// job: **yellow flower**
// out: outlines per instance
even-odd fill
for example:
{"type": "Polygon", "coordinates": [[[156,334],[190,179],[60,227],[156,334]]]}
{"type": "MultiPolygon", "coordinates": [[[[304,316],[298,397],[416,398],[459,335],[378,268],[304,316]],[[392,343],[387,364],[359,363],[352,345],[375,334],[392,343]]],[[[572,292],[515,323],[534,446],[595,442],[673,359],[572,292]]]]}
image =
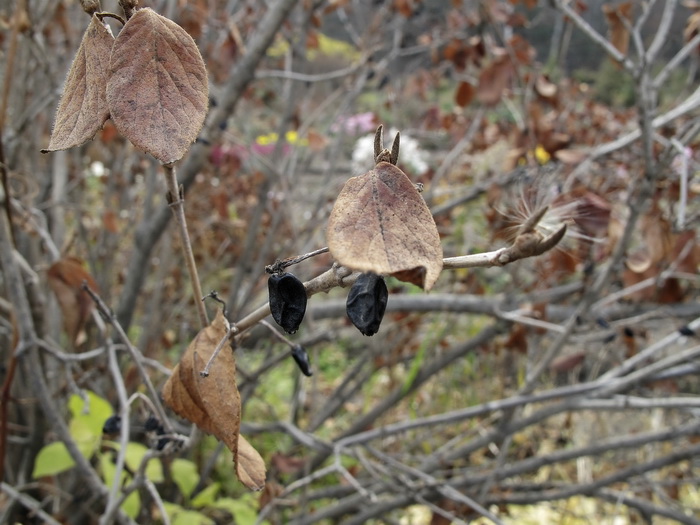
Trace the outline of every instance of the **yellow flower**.
{"type": "Polygon", "coordinates": [[[550,161],[551,156],[544,148],[541,144],[538,144],[535,150],[535,157],[539,164],[543,165],[550,161]]]}

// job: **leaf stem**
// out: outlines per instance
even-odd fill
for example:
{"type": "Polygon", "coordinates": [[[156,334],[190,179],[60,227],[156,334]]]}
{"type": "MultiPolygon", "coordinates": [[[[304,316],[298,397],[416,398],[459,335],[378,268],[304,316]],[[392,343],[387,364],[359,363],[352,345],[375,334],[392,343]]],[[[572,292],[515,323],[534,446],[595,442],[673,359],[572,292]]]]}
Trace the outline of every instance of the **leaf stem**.
{"type": "Polygon", "coordinates": [[[168,188],[168,201],[177,222],[183,253],[192,284],[194,299],[200,322],[203,328],[209,325],[209,322],[205,306],[201,300],[203,295],[188,231],[184,208],[184,193],[181,186],[178,185],[175,167],[172,165],[163,165],[166,172],[166,180],[168,188]]]}

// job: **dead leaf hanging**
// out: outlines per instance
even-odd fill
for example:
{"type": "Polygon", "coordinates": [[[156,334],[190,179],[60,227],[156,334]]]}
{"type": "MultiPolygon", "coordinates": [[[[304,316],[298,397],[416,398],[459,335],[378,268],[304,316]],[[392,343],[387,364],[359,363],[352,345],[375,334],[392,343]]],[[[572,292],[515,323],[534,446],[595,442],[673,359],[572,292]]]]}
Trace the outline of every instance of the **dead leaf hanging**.
{"type": "Polygon", "coordinates": [[[47,278],[49,286],[55,294],[60,307],[63,320],[64,329],[71,343],[79,344],[85,335],[83,330],[93,308],[94,304],[82,287],[85,282],[92,290],[97,290],[97,285],[93,278],[85,268],[82,260],[76,257],[66,256],[53,263],[47,270],[47,278]]]}
{"type": "Polygon", "coordinates": [[[630,34],[630,27],[632,12],[632,2],[626,2],[618,5],[606,4],[602,6],[609,28],[608,37],[613,46],[623,55],[627,55],[629,46],[630,34]]]}
{"type": "Polygon", "coordinates": [[[180,416],[192,422],[205,432],[212,434],[220,440],[232,451],[238,477],[249,489],[258,490],[263,488],[265,480],[265,465],[259,454],[240,434],[241,402],[235,379],[235,357],[230,344],[227,340],[210,369],[209,376],[203,377],[200,373],[205,367],[219,343],[226,338],[228,331],[228,322],[220,311],[214,321],[200,332],[190,344],[163,389],[163,398],[166,404],[180,416]]]}
{"type": "Polygon", "coordinates": [[[348,180],[337,199],[330,216],[327,231],[327,240],[330,252],[338,263],[354,270],[394,276],[428,290],[432,288],[442,269],[442,249],[439,235],[433,218],[422,197],[403,171],[395,165],[398,157],[398,133],[391,152],[381,149],[382,126],[379,126],[375,142],[375,153],[376,167],[365,174],[348,180]]]}
{"type": "Polygon", "coordinates": [[[179,25],[147,8],[137,11],[124,26],[114,43],[110,61],[110,76],[107,86],[107,100],[111,116],[119,132],[132,142],[135,146],[151,154],[164,164],[171,163],[180,159],[195,140],[204,122],[208,105],[208,84],[205,66],[194,40],[179,25]]]}
{"type": "Polygon", "coordinates": [[[79,48],[69,71],[58,107],[49,146],[42,152],[50,152],[79,146],[92,139],[109,117],[109,111],[106,99],[106,89],[109,67],[109,60],[114,38],[109,28],[94,15],[85,32],[79,48]]]}

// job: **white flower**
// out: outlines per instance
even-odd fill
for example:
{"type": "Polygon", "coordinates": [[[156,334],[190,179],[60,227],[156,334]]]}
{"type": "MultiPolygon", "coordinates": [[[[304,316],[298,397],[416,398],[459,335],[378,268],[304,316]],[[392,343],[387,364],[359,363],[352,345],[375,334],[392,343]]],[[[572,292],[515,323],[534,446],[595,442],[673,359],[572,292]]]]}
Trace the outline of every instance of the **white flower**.
{"type": "MultiPolygon", "coordinates": [[[[410,136],[401,134],[400,143],[399,164],[404,166],[410,171],[409,175],[420,175],[426,172],[429,167],[427,160],[428,156],[426,152],[420,148],[418,141],[410,136]]],[[[357,140],[353,149],[352,156],[352,168],[354,173],[363,173],[373,168],[374,164],[374,134],[361,137],[357,140]]],[[[385,137],[392,141],[398,130],[392,128],[389,132],[385,133],[385,137]]]]}

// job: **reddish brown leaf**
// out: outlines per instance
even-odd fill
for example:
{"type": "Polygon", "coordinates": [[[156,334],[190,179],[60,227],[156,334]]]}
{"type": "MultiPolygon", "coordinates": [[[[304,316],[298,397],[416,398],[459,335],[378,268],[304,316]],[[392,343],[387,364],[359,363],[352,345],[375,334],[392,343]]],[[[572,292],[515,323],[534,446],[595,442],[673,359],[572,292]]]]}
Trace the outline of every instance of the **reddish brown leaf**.
{"type": "Polygon", "coordinates": [[[623,55],[627,55],[629,44],[630,33],[628,29],[631,19],[632,2],[626,2],[618,5],[605,4],[602,6],[609,28],[608,37],[613,46],[623,55]]]}
{"type": "Polygon", "coordinates": [[[195,42],[179,25],[147,8],[138,10],[129,20],[119,34],[114,44],[110,61],[111,75],[107,84],[107,100],[112,118],[118,130],[137,147],[143,149],[165,164],[179,160],[196,138],[206,115],[208,104],[208,84],[205,66],[195,42]]]}
{"type": "Polygon", "coordinates": [[[469,105],[473,99],[475,95],[476,91],[475,87],[469,82],[464,81],[459,84],[455,97],[456,104],[462,107],[469,105]]]}
{"type": "Polygon", "coordinates": [[[44,152],[56,151],[78,146],[92,139],[110,116],[106,98],[106,87],[108,75],[110,54],[114,40],[110,29],[103,24],[97,17],[93,15],[69,71],[58,107],[54,126],[48,148],[44,152]]]}
{"type": "Polygon", "coordinates": [[[70,341],[74,344],[79,343],[80,336],[94,306],[93,302],[82,288],[84,281],[92,290],[97,290],[96,282],[83,266],[83,262],[79,258],[67,256],[52,264],[47,271],[48,283],[57,298],[61,310],[64,327],[70,341]]]}
{"type": "Polygon", "coordinates": [[[442,249],[436,225],[426,203],[402,170],[387,162],[379,162],[374,169],[360,176],[349,179],[338,197],[330,217],[327,232],[327,241],[331,254],[341,264],[355,270],[393,275],[429,290],[438,278],[442,268],[442,249]]]}
{"type": "Polygon", "coordinates": [[[563,163],[575,165],[581,163],[588,156],[588,152],[580,149],[559,149],[554,154],[555,158],[563,163]]]}
{"type": "Polygon", "coordinates": [[[549,367],[552,372],[561,373],[568,372],[578,367],[584,362],[586,355],[584,351],[579,351],[572,354],[559,357],[553,360],[549,367]]]}
{"type": "Polygon", "coordinates": [[[488,106],[496,105],[500,101],[513,73],[513,66],[508,56],[504,54],[499,57],[488,66],[483,69],[479,77],[479,82],[477,92],[477,97],[480,102],[488,106]]]}

